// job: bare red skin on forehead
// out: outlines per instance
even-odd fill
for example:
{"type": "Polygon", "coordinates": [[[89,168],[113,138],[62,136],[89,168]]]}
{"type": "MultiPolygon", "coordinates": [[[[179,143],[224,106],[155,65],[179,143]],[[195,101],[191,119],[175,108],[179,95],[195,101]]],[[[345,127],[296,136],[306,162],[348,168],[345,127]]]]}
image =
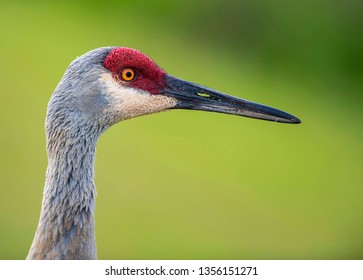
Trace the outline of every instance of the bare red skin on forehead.
{"type": "Polygon", "coordinates": [[[147,91],[153,94],[157,94],[160,93],[160,90],[165,87],[165,80],[166,72],[159,67],[158,67],[156,63],[147,56],[139,51],[134,49],[123,47],[119,47],[112,50],[105,59],[103,64],[105,68],[107,68],[118,81],[124,85],[126,85],[143,90],[147,91]],[[136,71],[136,75],[135,79],[130,82],[123,81],[120,75],[121,71],[125,68],[132,68],[136,71]]]}

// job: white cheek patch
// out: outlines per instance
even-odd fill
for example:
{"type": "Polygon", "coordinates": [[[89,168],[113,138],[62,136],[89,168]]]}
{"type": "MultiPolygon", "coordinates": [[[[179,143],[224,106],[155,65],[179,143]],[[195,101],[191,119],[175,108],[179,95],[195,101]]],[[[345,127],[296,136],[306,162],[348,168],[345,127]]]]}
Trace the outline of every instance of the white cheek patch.
{"type": "Polygon", "coordinates": [[[104,84],[106,91],[106,97],[110,103],[110,107],[107,109],[108,113],[115,114],[118,120],[119,121],[139,116],[163,111],[175,107],[177,102],[174,98],[161,95],[150,94],[149,92],[137,89],[131,87],[123,86],[116,81],[114,79],[110,73],[102,73],[99,81],[104,84]]]}

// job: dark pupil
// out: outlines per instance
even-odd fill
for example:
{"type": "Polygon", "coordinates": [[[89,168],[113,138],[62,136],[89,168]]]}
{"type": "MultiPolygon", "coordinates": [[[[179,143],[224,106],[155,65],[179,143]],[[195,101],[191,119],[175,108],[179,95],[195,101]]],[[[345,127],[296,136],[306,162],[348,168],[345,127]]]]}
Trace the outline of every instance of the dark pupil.
{"type": "Polygon", "coordinates": [[[127,78],[131,78],[132,77],[132,73],[129,71],[130,72],[126,72],[126,76],[127,78]]]}

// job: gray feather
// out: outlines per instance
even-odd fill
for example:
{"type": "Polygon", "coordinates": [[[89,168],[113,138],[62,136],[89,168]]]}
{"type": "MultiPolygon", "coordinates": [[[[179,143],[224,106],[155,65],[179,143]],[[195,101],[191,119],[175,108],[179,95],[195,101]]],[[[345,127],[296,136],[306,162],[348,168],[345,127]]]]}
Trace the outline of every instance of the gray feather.
{"type": "Polygon", "coordinates": [[[102,114],[109,105],[107,98],[99,93],[103,91],[102,84],[98,82],[100,74],[106,72],[102,63],[113,47],[107,47],[94,50],[74,60],[68,68],[54,92],[48,105],[46,121],[46,128],[48,163],[40,219],[33,243],[26,259],[96,259],[96,251],[94,227],[94,215],[96,191],[94,181],[94,164],[96,143],[99,137],[112,123],[109,116],[102,114]]]}

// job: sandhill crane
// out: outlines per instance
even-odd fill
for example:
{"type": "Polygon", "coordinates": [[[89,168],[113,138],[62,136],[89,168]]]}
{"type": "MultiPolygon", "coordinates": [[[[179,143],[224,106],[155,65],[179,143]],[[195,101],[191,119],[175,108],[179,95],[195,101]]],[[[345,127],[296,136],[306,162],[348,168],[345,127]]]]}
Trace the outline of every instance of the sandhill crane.
{"type": "Polygon", "coordinates": [[[146,55],[134,49],[123,47],[103,47],[91,51],[76,59],[71,63],[54,92],[48,105],[46,120],[46,142],[48,161],[40,218],[33,242],[26,259],[97,259],[94,226],[95,196],[94,171],[94,159],[96,143],[100,135],[112,125],[124,120],[139,116],[171,109],[183,109],[211,111],[285,123],[300,123],[299,119],[289,114],[276,109],[224,94],[215,90],[179,79],[168,74],[146,55]]]}

